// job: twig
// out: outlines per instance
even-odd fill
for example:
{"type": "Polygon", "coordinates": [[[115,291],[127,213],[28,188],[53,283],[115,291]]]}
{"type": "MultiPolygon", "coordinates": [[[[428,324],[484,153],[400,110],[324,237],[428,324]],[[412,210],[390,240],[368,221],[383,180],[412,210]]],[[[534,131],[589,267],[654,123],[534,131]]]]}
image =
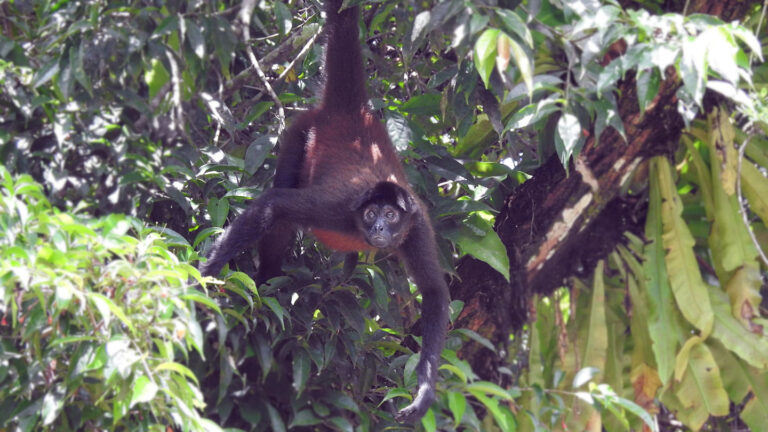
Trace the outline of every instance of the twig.
{"type": "Polygon", "coordinates": [[[303,58],[312,47],[320,32],[319,31],[314,34],[301,50],[298,54],[277,78],[275,81],[282,81],[288,73],[290,71],[291,71],[298,60],[303,58]]]}
{"type": "Polygon", "coordinates": [[[768,267],[768,260],[751,228],[748,218],[746,209],[744,207],[742,200],[741,175],[742,173],[742,163],[744,156],[744,152],[746,147],[754,135],[750,135],[739,148],[738,167],[738,171],[736,181],[739,207],[743,222],[765,266],[768,267]]]}
{"type": "Polygon", "coordinates": [[[275,103],[278,110],[278,120],[279,124],[278,128],[277,135],[281,135],[285,127],[285,113],[284,108],[279,98],[270,84],[249,44],[250,38],[250,33],[249,28],[251,15],[255,7],[256,0],[244,0],[240,13],[240,18],[243,24],[243,33],[245,41],[246,52],[259,78],[264,86],[266,91],[275,103]]]}

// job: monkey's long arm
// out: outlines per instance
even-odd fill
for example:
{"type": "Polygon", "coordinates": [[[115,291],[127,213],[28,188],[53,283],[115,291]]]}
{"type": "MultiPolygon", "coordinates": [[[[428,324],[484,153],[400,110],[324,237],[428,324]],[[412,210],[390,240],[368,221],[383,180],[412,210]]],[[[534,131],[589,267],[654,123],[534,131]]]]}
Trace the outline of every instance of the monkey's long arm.
{"type": "Polygon", "coordinates": [[[425,220],[425,216],[421,207],[414,216],[414,222],[405,241],[400,248],[401,255],[406,264],[408,271],[422,294],[421,316],[422,330],[422,348],[417,369],[419,387],[413,402],[396,414],[396,419],[401,422],[412,422],[422,417],[434,401],[438,362],[443,347],[449,319],[449,291],[439,264],[433,230],[425,220]]]}
{"type": "Polygon", "coordinates": [[[320,197],[333,196],[317,188],[294,189],[286,188],[274,188],[266,191],[257,199],[239,216],[235,219],[217,240],[212,248],[207,261],[199,267],[203,276],[216,276],[224,265],[240,252],[253,245],[274,227],[277,221],[283,224],[331,229],[335,231],[347,231],[355,229],[354,222],[349,216],[349,212],[341,202],[327,202],[320,197]]]}

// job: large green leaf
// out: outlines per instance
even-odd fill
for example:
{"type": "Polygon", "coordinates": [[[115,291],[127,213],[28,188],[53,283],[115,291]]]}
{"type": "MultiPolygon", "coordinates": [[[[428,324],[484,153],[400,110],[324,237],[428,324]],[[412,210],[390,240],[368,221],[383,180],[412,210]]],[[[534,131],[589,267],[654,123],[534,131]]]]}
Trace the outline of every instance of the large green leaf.
{"type": "Polygon", "coordinates": [[[505,246],[494,230],[492,224],[483,218],[477,213],[473,213],[464,223],[458,231],[448,235],[452,240],[457,243],[462,252],[485,262],[504,276],[508,281],[510,276],[509,271],[509,260],[505,246]]]}
{"type": "Polygon", "coordinates": [[[685,375],[680,383],[676,388],[675,394],[685,408],[677,413],[682,421],[690,428],[698,430],[710,416],[723,416],[729,413],[729,400],[720,375],[720,370],[709,348],[703,343],[694,343],[691,348],[685,375]]]}
{"type": "Polygon", "coordinates": [[[717,287],[710,287],[709,291],[715,313],[715,320],[712,335],[727,348],[754,367],[762,369],[768,368],[768,337],[751,331],[736,318],[731,312],[731,305],[727,294],[717,287]]]}
{"type": "Polygon", "coordinates": [[[758,215],[765,226],[768,226],[768,180],[757,168],[754,164],[747,160],[743,160],[742,165],[741,176],[743,192],[749,203],[750,209],[758,215]]]}
{"type": "Polygon", "coordinates": [[[474,51],[474,60],[475,66],[486,88],[488,88],[490,76],[496,64],[497,46],[497,38],[501,32],[497,29],[486,29],[478,39],[475,44],[474,51]]]}
{"type": "Polygon", "coordinates": [[[679,309],[685,318],[706,336],[710,334],[714,319],[706,286],[703,281],[693,249],[695,243],[689,229],[681,215],[683,207],[672,179],[671,168],[666,158],[657,157],[652,160],[652,169],[651,176],[658,177],[660,194],[662,202],[661,209],[661,215],[663,230],[662,240],[664,247],[667,252],[665,257],[670,285],[679,309]]]}
{"type": "Polygon", "coordinates": [[[584,349],[582,366],[586,366],[595,367],[602,371],[605,371],[605,363],[608,347],[608,337],[605,304],[605,287],[603,279],[604,262],[600,261],[595,268],[593,276],[592,298],[589,313],[589,320],[587,338],[586,344],[584,349]]]}

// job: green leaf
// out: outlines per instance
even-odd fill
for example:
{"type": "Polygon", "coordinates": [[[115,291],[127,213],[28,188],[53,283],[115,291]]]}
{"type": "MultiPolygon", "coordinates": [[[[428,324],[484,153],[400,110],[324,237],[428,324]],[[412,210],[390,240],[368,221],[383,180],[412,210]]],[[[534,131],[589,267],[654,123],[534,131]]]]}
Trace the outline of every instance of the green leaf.
{"type": "Polygon", "coordinates": [[[274,360],[272,348],[269,342],[261,335],[256,335],[256,356],[260,366],[262,375],[262,381],[266,378],[270,371],[274,360]]]}
{"type": "Polygon", "coordinates": [[[279,412],[269,403],[265,401],[265,404],[270,422],[272,432],[286,432],[287,430],[284,422],[279,412]]]}
{"type": "Polygon", "coordinates": [[[763,61],[761,45],[758,38],[748,29],[740,25],[731,25],[730,30],[732,33],[734,35],[748,46],[751,52],[759,58],[761,62],[763,61]]]}
{"type": "Polygon", "coordinates": [[[501,398],[505,400],[511,400],[513,399],[507,390],[504,389],[494,383],[486,381],[478,381],[467,385],[466,390],[474,394],[479,393],[486,394],[490,394],[501,398]]]}
{"type": "Polygon", "coordinates": [[[403,104],[400,108],[401,111],[414,115],[435,116],[441,113],[440,105],[441,95],[434,93],[427,93],[418,95],[411,98],[403,104]]]}
{"type": "Polygon", "coordinates": [[[191,291],[181,295],[179,297],[184,300],[190,300],[202,305],[204,305],[215,311],[221,316],[221,310],[217,304],[210,298],[197,291],[191,291]]]}
{"type": "Polygon", "coordinates": [[[33,78],[32,83],[32,88],[37,88],[46,83],[54,77],[59,71],[59,59],[57,58],[52,59],[41,68],[36,71],[33,78]]]}
{"type": "Polygon", "coordinates": [[[168,370],[169,371],[175,372],[190,379],[197,385],[199,385],[196,375],[188,368],[180,363],[174,362],[163,362],[155,367],[154,370],[157,372],[168,370]]]}
{"type": "Polygon", "coordinates": [[[152,33],[152,37],[155,37],[167,35],[178,30],[180,22],[179,19],[179,15],[170,15],[163,20],[152,33]]]}
{"type": "Polygon", "coordinates": [[[245,155],[244,166],[245,171],[252,175],[262,166],[266,158],[270,153],[274,147],[277,140],[268,135],[262,135],[256,139],[249,145],[245,155]]]}
{"type": "Polygon", "coordinates": [[[465,412],[467,403],[466,398],[462,393],[456,392],[448,392],[447,396],[448,398],[448,405],[454,419],[454,427],[457,428],[461,421],[465,412]]]}
{"type": "Polygon", "coordinates": [[[680,71],[685,90],[688,92],[696,103],[700,103],[703,97],[707,79],[706,70],[707,47],[701,38],[692,38],[683,42],[683,49],[682,58],[680,62],[680,71]]]}
{"type": "Polygon", "coordinates": [[[412,132],[406,118],[399,113],[392,111],[385,112],[386,122],[386,127],[388,135],[392,143],[399,152],[404,151],[409,148],[409,144],[412,138],[412,132]]]}
{"type": "Polygon", "coordinates": [[[768,226],[768,178],[765,177],[754,164],[747,160],[742,160],[742,167],[741,176],[743,192],[749,203],[749,207],[762,221],[765,226],[768,226]]]}
{"type": "Polygon", "coordinates": [[[202,60],[204,60],[206,55],[205,40],[200,27],[193,21],[189,19],[185,19],[186,33],[187,40],[189,43],[195,55],[202,60]]]}
{"type": "Polygon", "coordinates": [[[683,208],[672,178],[671,168],[666,158],[658,157],[652,160],[652,176],[658,176],[660,194],[662,202],[661,213],[663,232],[662,238],[664,247],[667,252],[665,257],[670,283],[675,299],[680,311],[687,320],[702,332],[704,338],[710,334],[714,321],[714,317],[706,287],[703,281],[693,249],[695,243],[688,227],[681,215],[683,208]]]}
{"type": "Polygon", "coordinates": [[[170,79],[170,75],[160,60],[153,58],[150,62],[150,67],[145,72],[144,79],[149,88],[149,100],[153,99],[161,89],[170,79]]]}
{"type": "Polygon", "coordinates": [[[585,345],[581,364],[585,367],[594,367],[602,371],[606,370],[608,351],[608,325],[606,319],[605,300],[605,286],[603,281],[604,267],[604,261],[600,260],[595,268],[593,275],[593,281],[591,305],[587,333],[587,339],[585,345]]]}
{"type": "Polygon", "coordinates": [[[435,415],[432,409],[430,408],[421,419],[421,423],[424,428],[426,432],[436,432],[437,428],[436,422],[435,415]]]}
{"type": "Polygon", "coordinates": [[[641,111],[645,111],[648,106],[651,103],[658,93],[661,79],[658,69],[654,68],[639,71],[637,75],[637,83],[638,101],[641,111]]]}
{"type": "Polygon", "coordinates": [[[725,26],[721,26],[708,29],[701,35],[707,46],[707,64],[724,79],[734,85],[737,85],[739,81],[739,68],[736,61],[737,55],[740,50],[735,40],[725,26]]]}
{"type": "Polygon", "coordinates": [[[52,389],[43,397],[41,414],[43,422],[43,426],[49,426],[57,419],[64,405],[64,395],[53,389],[52,389]]]}
{"type": "Polygon", "coordinates": [[[496,63],[497,41],[498,36],[501,32],[497,29],[486,29],[476,42],[474,48],[474,60],[475,66],[486,88],[489,88],[489,79],[494,67],[496,63]]]}
{"type": "Polygon", "coordinates": [[[665,254],[662,237],[663,230],[661,216],[662,201],[658,176],[653,170],[649,178],[649,202],[645,230],[645,234],[648,241],[644,250],[643,269],[647,279],[646,283],[648,295],[650,318],[648,324],[649,333],[653,341],[652,346],[660,378],[663,383],[667,384],[674,368],[674,357],[677,350],[678,340],[681,336],[682,332],[677,323],[678,312],[674,305],[673,295],[668,280],[665,261],[665,254]]]}
{"type": "Polygon", "coordinates": [[[289,34],[292,28],[292,14],[290,10],[283,1],[273,2],[275,10],[275,16],[280,33],[280,34],[285,35],[289,34]]]}
{"type": "Polygon", "coordinates": [[[310,373],[310,359],[307,353],[303,348],[300,348],[293,351],[293,389],[297,396],[300,396],[304,390],[310,373]]]}
{"type": "Polygon", "coordinates": [[[714,324],[712,336],[718,340],[728,349],[753,367],[762,370],[768,369],[768,340],[763,336],[752,332],[739,321],[731,312],[731,306],[728,294],[718,287],[709,286],[709,292],[714,312],[714,324]]]}
{"type": "Polygon", "coordinates": [[[284,320],[286,315],[285,309],[279,303],[276,298],[272,297],[265,297],[262,299],[265,305],[266,304],[268,308],[272,310],[280,321],[280,326],[285,331],[285,324],[284,320]]]}
{"type": "Polygon", "coordinates": [[[477,213],[473,213],[469,218],[465,220],[461,228],[450,236],[458,245],[462,252],[485,262],[504,276],[507,281],[509,281],[509,260],[505,246],[501,241],[497,234],[493,229],[491,223],[481,218],[477,213]]]}
{"type": "Polygon", "coordinates": [[[532,99],[534,87],[533,80],[533,63],[525,50],[517,42],[503,33],[499,38],[506,38],[505,42],[508,42],[510,51],[526,86],[528,93],[529,99],[532,99]]]}
{"type": "Polygon", "coordinates": [[[110,312],[116,316],[123,324],[127,326],[132,333],[136,331],[133,324],[123,311],[108,298],[100,293],[90,292],[87,295],[88,299],[95,305],[104,319],[106,324],[109,324],[110,312]]]}
{"type": "Polygon", "coordinates": [[[224,224],[228,215],[230,206],[228,198],[223,198],[219,199],[213,196],[208,199],[207,209],[210,216],[212,225],[216,227],[222,227],[224,224]]]}
{"type": "Polygon", "coordinates": [[[478,343],[482,345],[493,352],[497,352],[495,346],[487,339],[483,337],[474,331],[464,328],[460,328],[453,331],[468,337],[478,343]]]}
{"type": "Polygon", "coordinates": [[[378,406],[380,406],[387,401],[394,398],[398,397],[402,397],[411,400],[412,396],[408,390],[403,388],[398,387],[396,388],[389,389],[385,396],[383,397],[378,406]]]}
{"type": "Polygon", "coordinates": [[[529,48],[533,48],[533,39],[529,27],[517,13],[511,10],[499,8],[493,10],[501,19],[502,24],[507,31],[515,34],[523,41],[524,41],[529,48]]]}
{"type": "Polygon", "coordinates": [[[83,45],[82,43],[76,47],[73,46],[70,50],[70,67],[78,83],[90,93],[91,89],[91,83],[85,71],[83,61],[83,45]]]}
{"type": "Polygon", "coordinates": [[[525,106],[518,110],[510,117],[505,126],[505,131],[510,130],[514,130],[524,128],[530,125],[534,124],[547,118],[552,114],[560,110],[555,100],[546,99],[525,106]]]}
{"type": "Polygon", "coordinates": [[[492,414],[497,424],[502,431],[509,432],[514,432],[517,430],[517,426],[513,416],[511,414],[508,409],[500,406],[498,400],[490,398],[479,392],[474,392],[470,391],[492,414]]]}
{"type": "Polygon", "coordinates": [[[746,369],[746,374],[751,385],[752,395],[749,399],[741,412],[740,417],[749,427],[751,431],[768,430],[768,373],[765,371],[760,371],[752,369],[746,369]]]}
{"type": "Polygon", "coordinates": [[[294,416],[292,420],[288,426],[288,428],[293,428],[299,426],[307,426],[319,424],[323,421],[315,416],[311,409],[305,409],[300,411],[294,416]]]}
{"type": "Polygon", "coordinates": [[[583,139],[581,132],[582,129],[578,117],[571,113],[564,112],[558,121],[556,138],[555,142],[558,155],[562,164],[566,166],[572,155],[578,157],[578,151],[583,139]]]}
{"type": "Polygon", "coordinates": [[[341,417],[333,417],[329,420],[334,427],[334,429],[339,431],[346,432],[354,432],[354,428],[351,422],[345,418],[341,417]]]}
{"type": "Polygon", "coordinates": [[[158,391],[158,386],[147,377],[148,376],[141,375],[134,381],[129,409],[138,403],[145,403],[151,401],[155,396],[158,391]]]}
{"type": "Polygon", "coordinates": [[[360,414],[360,409],[351,397],[339,391],[335,391],[326,396],[324,400],[343,410],[350,411],[356,414],[360,414]]]}
{"type": "Polygon", "coordinates": [[[729,414],[729,400],[722,381],[719,368],[709,348],[703,342],[692,345],[685,374],[682,380],[676,388],[676,396],[686,409],[678,411],[688,426],[695,430],[699,429],[710,416],[723,416],[729,414]]]}

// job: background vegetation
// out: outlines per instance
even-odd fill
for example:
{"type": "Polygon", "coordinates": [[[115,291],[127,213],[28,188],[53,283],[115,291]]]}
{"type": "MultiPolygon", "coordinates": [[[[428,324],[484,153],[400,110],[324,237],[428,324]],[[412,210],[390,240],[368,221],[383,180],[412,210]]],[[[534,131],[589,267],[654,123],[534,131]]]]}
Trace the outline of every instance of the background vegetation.
{"type": "Polygon", "coordinates": [[[768,341],[765,312],[768,235],[768,158],[764,7],[758,1],[465,1],[461,0],[364,2],[360,28],[373,107],[380,113],[417,193],[429,204],[452,294],[452,324],[443,358],[438,401],[419,425],[396,425],[391,414],[411,396],[419,343],[418,294],[394,258],[365,254],[349,280],[342,278],[342,258],[302,235],[285,267],[287,275],[257,288],[253,253],[242,254],[224,281],[201,279],[196,267],[220,230],[271,183],[279,134],[292,113],[310,106],[322,81],[322,19],[317,1],[58,2],[0,1],[0,430],[477,430],[768,430],[768,341]]]}

